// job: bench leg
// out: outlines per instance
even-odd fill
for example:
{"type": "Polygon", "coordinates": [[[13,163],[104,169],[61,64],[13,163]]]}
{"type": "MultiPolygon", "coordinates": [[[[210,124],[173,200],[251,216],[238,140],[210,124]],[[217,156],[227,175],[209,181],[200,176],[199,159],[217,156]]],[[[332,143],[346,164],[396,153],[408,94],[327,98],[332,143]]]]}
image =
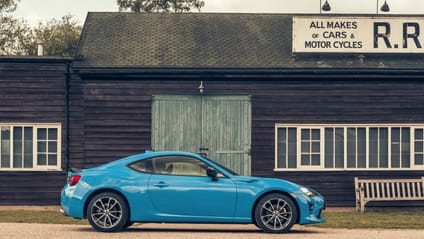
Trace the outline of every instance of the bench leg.
{"type": "Polygon", "coordinates": [[[360,197],[360,209],[362,213],[365,211],[365,203],[366,205],[364,191],[361,187],[360,193],[359,191],[360,197]]]}

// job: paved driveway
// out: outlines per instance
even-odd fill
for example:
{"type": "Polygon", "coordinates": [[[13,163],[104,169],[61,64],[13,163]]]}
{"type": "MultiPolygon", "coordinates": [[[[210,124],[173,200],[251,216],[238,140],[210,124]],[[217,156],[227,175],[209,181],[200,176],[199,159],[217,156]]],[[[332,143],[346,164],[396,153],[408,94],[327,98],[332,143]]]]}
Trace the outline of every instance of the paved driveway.
{"type": "Polygon", "coordinates": [[[258,239],[265,238],[304,239],[362,239],[366,238],[373,239],[424,239],[424,230],[368,230],[324,229],[309,227],[295,226],[291,232],[283,235],[279,234],[266,234],[261,232],[254,225],[222,225],[164,224],[137,224],[125,231],[117,233],[102,233],[94,231],[90,226],[82,225],[29,224],[21,223],[0,223],[0,238],[15,239],[22,239],[26,238],[37,239],[45,239],[52,238],[56,239],[65,238],[122,238],[129,239],[133,238],[154,239],[176,239],[180,238],[189,239],[191,238],[196,239],[258,239]]]}

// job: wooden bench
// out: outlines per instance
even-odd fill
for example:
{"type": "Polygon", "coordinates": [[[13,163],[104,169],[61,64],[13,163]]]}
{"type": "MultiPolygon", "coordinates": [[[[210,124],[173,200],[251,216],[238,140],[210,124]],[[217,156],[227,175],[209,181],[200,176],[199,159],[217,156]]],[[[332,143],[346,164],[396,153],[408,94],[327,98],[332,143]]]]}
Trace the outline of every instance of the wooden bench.
{"type": "Polygon", "coordinates": [[[364,212],[366,204],[371,201],[382,201],[405,200],[424,200],[424,176],[420,179],[360,179],[357,177],[355,177],[356,205],[356,210],[359,211],[364,212]]]}

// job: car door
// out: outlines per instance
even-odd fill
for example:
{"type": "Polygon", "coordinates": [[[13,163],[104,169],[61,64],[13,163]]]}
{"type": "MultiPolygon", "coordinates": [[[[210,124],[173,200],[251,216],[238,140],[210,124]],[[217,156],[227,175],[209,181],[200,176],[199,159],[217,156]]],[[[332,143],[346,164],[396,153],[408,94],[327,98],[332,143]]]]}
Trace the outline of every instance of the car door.
{"type": "Polygon", "coordinates": [[[209,166],[205,163],[197,158],[184,156],[164,156],[152,159],[152,163],[154,171],[149,180],[148,185],[148,190],[150,199],[156,210],[158,216],[163,217],[165,221],[188,222],[194,221],[199,222],[229,222],[233,221],[235,210],[237,189],[234,181],[219,174],[218,180],[214,181],[211,177],[207,176],[206,170],[209,166]]]}

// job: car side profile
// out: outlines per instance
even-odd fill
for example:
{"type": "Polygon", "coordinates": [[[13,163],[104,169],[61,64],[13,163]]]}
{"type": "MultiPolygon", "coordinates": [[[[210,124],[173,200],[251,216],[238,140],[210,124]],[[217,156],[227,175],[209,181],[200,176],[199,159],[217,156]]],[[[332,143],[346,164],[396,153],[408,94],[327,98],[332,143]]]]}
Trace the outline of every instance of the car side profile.
{"type": "Polygon", "coordinates": [[[247,224],[253,223],[265,232],[274,233],[287,232],[295,224],[309,224],[326,222],[320,215],[325,206],[323,197],[317,192],[311,189],[285,180],[245,176],[240,176],[228,169],[200,155],[186,152],[154,152],[150,151],[143,154],[131,156],[93,168],[68,172],[68,181],[61,192],[61,205],[63,214],[78,219],[87,219],[94,229],[104,232],[116,232],[137,222],[145,223],[154,222],[183,223],[224,223],[247,224]]]}

